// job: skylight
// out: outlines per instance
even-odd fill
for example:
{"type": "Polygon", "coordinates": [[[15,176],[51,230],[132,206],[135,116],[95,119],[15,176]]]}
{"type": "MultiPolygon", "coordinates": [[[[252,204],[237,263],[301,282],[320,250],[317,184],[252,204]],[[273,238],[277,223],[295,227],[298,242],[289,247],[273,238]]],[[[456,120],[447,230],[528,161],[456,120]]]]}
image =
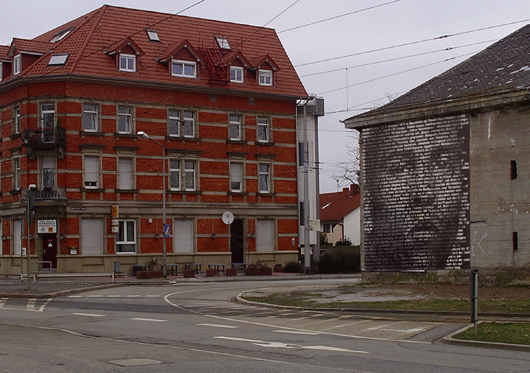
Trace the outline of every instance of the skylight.
{"type": "Polygon", "coordinates": [[[227,49],[230,50],[231,48],[226,37],[222,37],[216,36],[215,38],[219,46],[219,48],[223,49],[227,49]]]}
{"type": "Polygon", "coordinates": [[[66,62],[69,56],[69,54],[54,54],[56,55],[52,55],[48,64],[48,66],[55,65],[64,65],[66,62]]]}
{"type": "Polygon", "coordinates": [[[69,34],[73,29],[73,27],[66,29],[61,31],[53,36],[53,37],[50,41],[51,43],[55,43],[61,40],[69,34]]]}
{"type": "Polygon", "coordinates": [[[160,39],[156,30],[146,30],[146,32],[150,41],[155,41],[160,42],[160,39]]]}

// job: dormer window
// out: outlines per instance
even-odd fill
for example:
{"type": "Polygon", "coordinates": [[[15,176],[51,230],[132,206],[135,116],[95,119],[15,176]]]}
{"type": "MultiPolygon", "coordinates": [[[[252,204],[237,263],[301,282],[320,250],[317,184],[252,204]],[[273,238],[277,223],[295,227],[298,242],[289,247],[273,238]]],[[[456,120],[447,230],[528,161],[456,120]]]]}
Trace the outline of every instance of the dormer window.
{"type": "Polygon", "coordinates": [[[244,68],[242,67],[237,67],[233,66],[231,67],[230,68],[230,81],[233,82],[240,83],[244,83],[244,68]]]}
{"type": "Polygon", "coordinates": [[[13,57],[13,75],[17,75],[21,73],[21,56],[20,54],[13,57]]]}
{"type": "Polygon", "coordinates": [[[171,65],[171,72],[173,76],[186,77],[191,78],[195,78],[196,76],[196,62],[186,61],[172,60],[171,65]]]}
{"type": "Polygon", "coordinates": [[[260,68],[259,73],[259,85],[270,86],[272,86],[272,82],[273,74],[272,70],[261,70],[260,68]]]}
{"type": "Polygon", "coordinates": [[[223,49],[230,50],[231,48],[226,37],[222,37],[216,36],[215,38],[218,44],[220,49],[223,49]]]}
{"type": "Polygon", "coordinates": [[[147,35],[150,41],[160,42],[161,41],[158,35],[157,31],[153,30],[146,30],[147,35]]]}
{"type": "Polygon", "coordinates": [[[120,54],[119,59],[119,69],[122,71],[136,72],[136,57],[135,55],[125,54],[120,54]]]}

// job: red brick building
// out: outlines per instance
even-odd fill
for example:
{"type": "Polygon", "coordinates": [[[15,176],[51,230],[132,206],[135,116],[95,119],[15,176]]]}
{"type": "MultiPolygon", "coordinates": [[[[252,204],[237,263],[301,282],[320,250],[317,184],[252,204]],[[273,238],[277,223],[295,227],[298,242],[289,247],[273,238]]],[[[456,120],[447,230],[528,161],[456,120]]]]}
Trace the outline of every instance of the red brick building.
{"type": "Polygon", "coordinates": [[[164,239],[167,246],[167,263],[219,263],[268,261],[270,265],[296,260],[298,252],[296,99],[308,96],[274,30],[265,28],[109,6],[105,6],[31,40],[13,39],[11,46],[0,46],[0,109],[2,129],[1,178],[2,248],[0,254],[0,274],[20,274],[21,247],[30,247],[31,261],[42,261],[61,272],[107,272],[112,270],[114,261],[120,261],[123,270],[132,271],[132,265],[162,256],[164,239]],[[34,216],[27,236],[26,196],[34,196],[34,216]],[[163,238],[164,195],[169,238],[163,238]],[[225,224],[221,218],[226,211],[233,215],[232,224],[225,224]],[[150,139],[142,140],[138,132],[147,134],[150,139]]]}

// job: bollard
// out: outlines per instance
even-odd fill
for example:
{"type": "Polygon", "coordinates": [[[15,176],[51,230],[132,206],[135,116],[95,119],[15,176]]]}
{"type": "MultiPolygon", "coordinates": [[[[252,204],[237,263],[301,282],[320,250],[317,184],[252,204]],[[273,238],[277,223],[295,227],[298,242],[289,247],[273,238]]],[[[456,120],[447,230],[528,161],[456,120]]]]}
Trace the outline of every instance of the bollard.
{"type": "Polygon", "coordinates": [[[471,314],[471,322],[474,323],[474,327],[475,337],[477,334],[478,310],[478,270],[470,270],[470,292],[471,314]]]}

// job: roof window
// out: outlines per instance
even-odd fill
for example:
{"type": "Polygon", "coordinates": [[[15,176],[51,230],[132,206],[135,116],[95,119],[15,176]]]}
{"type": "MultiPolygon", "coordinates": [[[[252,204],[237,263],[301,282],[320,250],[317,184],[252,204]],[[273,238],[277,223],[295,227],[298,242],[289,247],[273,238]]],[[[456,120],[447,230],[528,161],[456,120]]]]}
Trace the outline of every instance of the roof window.
{"type": "Polygon", "coordinates": [[[52,55],[49,61],[48,66],[55,65],[64,65],[66,62],[69,56],[69,54],[54,54],[56,55],[52,55]]]}
{"type": "Polygon", "coordinates": [[[230,50],[231,48],[226,37],[222,37],[216,36],[215,38],[219,46],[219,48],[224,49],[230,50]]]}
{"type": "Polygon", "coordinates": [[[154,41],[159,42],[161,41],[158,34],[156,30],[146,30],[147,35],[150,41],[154,41]]]}
{"type": "Polygon", "coordinates": [[[61,40],[69,34],[73,29],[73,27],[66,29],[61,31],[53,36],[53,37],[50,41],[51,43],[55,43],[61,40]]]}

